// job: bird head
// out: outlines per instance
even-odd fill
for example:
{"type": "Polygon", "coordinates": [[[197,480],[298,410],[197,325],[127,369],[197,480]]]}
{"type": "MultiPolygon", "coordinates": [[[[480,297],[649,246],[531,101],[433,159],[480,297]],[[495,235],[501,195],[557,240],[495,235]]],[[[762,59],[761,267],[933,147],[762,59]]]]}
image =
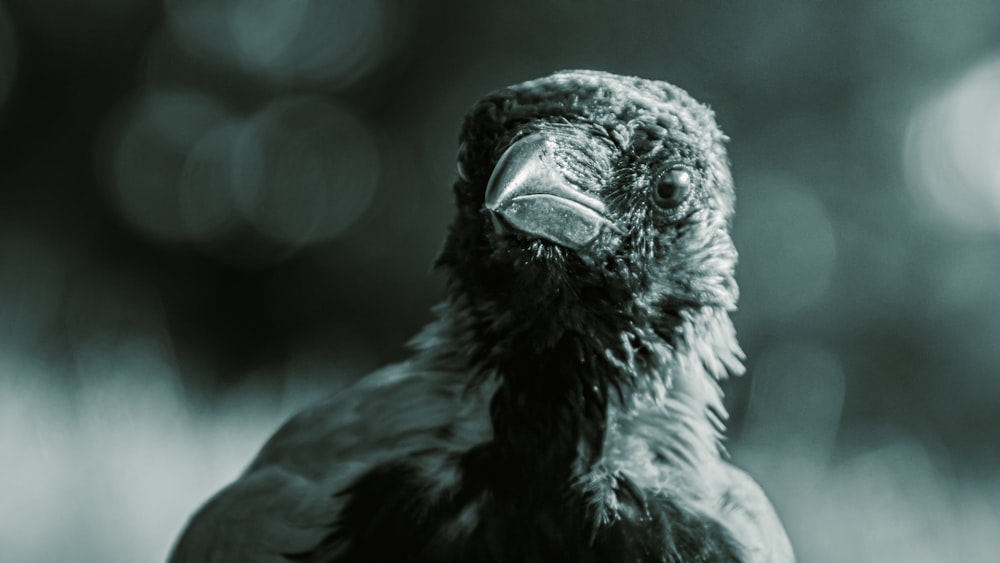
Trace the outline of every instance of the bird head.
{"type": "Polygon", "coordinates": [[[468,113],[461,132],[456,193],[458,212],[439,262],[450,270],[454,289],[496,321],[532,327],[532,342],[542,346],[553,344],[567,331],[590,333],[618,324],[605,335],[613,339],[624,325],[663,328],[675,324],[679,310],[706,306],[732,310],[738,294],[734,276],[736,252],[728,232],[734,208],[734,190],[722,134],[710,110],[679,88],[668,83],[593,71],[565,71],[495,91],[478,102],[468,113]]]}

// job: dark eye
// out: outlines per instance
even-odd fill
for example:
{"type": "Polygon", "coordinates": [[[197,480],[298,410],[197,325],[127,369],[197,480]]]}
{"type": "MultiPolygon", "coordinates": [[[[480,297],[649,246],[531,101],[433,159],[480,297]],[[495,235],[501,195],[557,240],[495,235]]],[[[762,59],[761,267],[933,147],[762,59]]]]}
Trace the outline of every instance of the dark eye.
{"type": "Polygon", "coordinates": [[[684,202],[691,189],[693,180],[691,171],[683,167],[675,167],[662,174],[654,186],[653,199],[654,203],[663,208],[673,208],[678,206],[684,202]]]}

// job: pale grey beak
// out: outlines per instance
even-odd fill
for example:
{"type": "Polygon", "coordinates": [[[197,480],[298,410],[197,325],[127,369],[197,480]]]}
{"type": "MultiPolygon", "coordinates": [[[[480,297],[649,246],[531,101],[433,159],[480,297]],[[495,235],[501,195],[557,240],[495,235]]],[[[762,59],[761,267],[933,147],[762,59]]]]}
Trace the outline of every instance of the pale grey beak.
{"type": "Polygon", "coordinates": [[[605,226],[617,232],[617,228],[606,215],[606,206],[599,198],[584,192],[566,179],[553,158],[551,140],[542,134],[533,134],[517,141],[501,156],[488,182],[484,206],[491,214],[498,231],[509,227],[529,236],[550,241],[573,250],[580,249],[598,237],[605,226]]]}

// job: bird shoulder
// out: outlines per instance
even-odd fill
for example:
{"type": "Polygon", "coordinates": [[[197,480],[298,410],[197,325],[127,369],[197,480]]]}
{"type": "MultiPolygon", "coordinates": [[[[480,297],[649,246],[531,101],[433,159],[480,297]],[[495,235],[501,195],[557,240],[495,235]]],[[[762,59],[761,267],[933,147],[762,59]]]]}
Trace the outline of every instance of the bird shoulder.
{"type": "MultiPolygon", "coordinates": [[[[346,502],[341,492],[366,471],[388,461],[416,452],[439,451],[442,459],[450,452],[467,449],[476,442],[488,439],[487,397],[480,390],[467,388],[465,375],[427,369],[415,361],[386,367],[291,417],[268,441],[241,477],[215,495],[193,516],[169,560],[173,563],[218,561],[287,562],[284,556],[310,549],[326,535],[346,502]]],[[[428,468],[427,475],[448,475],[438,467],[428,468]]],[[[418,458],[432,460],[432,455],[418,458]]]]}
{"type": "Polygon", "coordinates": [[[749,474],[731,464],[723,463],[726,480],[723,492],[717,504],[719,518],[744,547],[749,563],[794,563],[795,559],[791,544],[774,508],[763,490],[749,474]]]}

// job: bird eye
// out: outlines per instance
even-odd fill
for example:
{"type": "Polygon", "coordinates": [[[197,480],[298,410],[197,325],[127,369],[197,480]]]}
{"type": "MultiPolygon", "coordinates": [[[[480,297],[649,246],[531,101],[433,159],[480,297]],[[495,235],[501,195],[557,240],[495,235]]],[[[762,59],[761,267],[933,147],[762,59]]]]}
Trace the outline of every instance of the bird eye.
{"type": "Polygon", "coordinates": [[[665,172],[659,179],[654,187],[653,198],[654,203],[663,208],[673,208],[678,206],[684,202],[692,187],[692,174],[687,168],[681,167],[675,167],[665,172]]]}

